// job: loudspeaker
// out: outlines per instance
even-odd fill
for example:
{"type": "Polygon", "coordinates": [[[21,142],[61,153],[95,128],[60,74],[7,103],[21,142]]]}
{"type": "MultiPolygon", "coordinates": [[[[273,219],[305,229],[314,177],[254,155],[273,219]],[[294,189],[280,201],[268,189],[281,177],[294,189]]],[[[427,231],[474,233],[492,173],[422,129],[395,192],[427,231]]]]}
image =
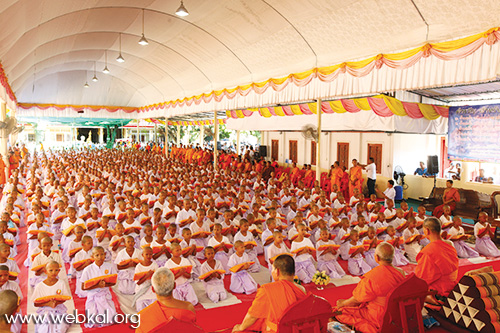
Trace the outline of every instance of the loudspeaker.
{"type": "Polygon", "coordinates": [[[427,165],[427,173],[431,175],[439,173],[439,167],[438,156],[436,155],[430,155],[428,156],[427,165]]]}
{"type": "Polygon", "coordinates": [[[222,150],[222,143],[219,141],[217,141],[217,150],[222,150]]]}
{"type": "Polygon", "coordinates": [[[259,156],[262,157],[267,157],[267,146],[265,145],[260,145],[259,148],[259,156]]]}

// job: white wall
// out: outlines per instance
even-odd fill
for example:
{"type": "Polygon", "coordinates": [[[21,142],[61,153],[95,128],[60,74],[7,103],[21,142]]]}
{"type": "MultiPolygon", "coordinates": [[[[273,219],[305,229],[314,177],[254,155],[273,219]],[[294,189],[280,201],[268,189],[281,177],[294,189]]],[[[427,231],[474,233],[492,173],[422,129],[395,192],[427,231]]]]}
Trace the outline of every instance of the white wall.
{"type": "MultiPolygon", "coordinates": [[[[326,172],[337,159],[337,142],[345,142],[349,143],[349,160],[356,158],[361,164],[367,164],[368,144],[382,144],[382,150],[383,152],[381,176],[386,177],[390,177],[392,173],[393,140],[393,136],[386,133],[367,132],[363,133],[357,132],[322,132],[320,148],[321,154],[321,168],[326,172]]],[[[268,156],[271,157],[272,140],[279,140],[279,147],[278,162],[283,163],[290,157],[289,152],[289,140],[296,140],[298,148],[297,161],[298,165],[307,164],[311,164],[311,140],[305,140],[300,132],[283,132],[274,131],[270,132],[263,132],[263,144],[268,145],[268,156]]]]}
{"type": "Polygon", "coordinates": [[[394,141],[394,145],[393,149],[394,155],[393,161],[395,166],[399,165],[407,175],[413,174],[413,173],[419,166],[419,162],[422,161],[427,165],[427,155],[440,155],[440,141],[443,136],[439,135],[409,134],[393,134],[394,141]]]}

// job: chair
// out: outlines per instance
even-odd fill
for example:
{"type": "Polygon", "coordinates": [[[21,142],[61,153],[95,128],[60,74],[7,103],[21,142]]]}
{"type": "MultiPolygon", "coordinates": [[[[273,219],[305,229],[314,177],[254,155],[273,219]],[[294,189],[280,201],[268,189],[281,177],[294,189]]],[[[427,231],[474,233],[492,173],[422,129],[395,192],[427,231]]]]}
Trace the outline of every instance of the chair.
{"type": "Polygon", "coordinates": [[[159,332],[173,332],[194,333],[204,333],[204,330],[195,324],[190,322],[182,321],[178,320],[173,317],[170,317],[169,321],[158,327],[151,332],[161,333],[159,332]]]}
{"type": "Polygon", "coordinates": [[[425,298],[429,293],[427,283],[414,275],[416,274],[411,274],[394,289],[387,297],[383,323],[380,332],[389,333],[395,333],[424,332],[423,320],[421,311],[423,307],[425,298]]]}
{"type": "Polygon", "coordinates": [[[326,332],[327,330],[328,319],[332,316],[332,306],[324,298],[311,294],[303,299],[289,306],[283,314],[278,323],[278,333],[315,333],[326,332]]]}

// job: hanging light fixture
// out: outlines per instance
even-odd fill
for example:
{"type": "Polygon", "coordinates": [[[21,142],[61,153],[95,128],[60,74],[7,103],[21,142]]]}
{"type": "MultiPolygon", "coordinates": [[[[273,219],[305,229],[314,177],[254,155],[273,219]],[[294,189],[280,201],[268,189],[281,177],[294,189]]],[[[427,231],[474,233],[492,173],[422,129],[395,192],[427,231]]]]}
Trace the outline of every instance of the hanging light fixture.
{"type": "Polygon", "coordinates": [[[179,7],[175,13],[177,15],[182,17],[186,16],[190,15],[189,14],[183,3],[183,0],[181,0],[181,3],[179,7]]]}
{"type": "Polygon", "coordinates": [[[149,44],[148,40],[145,38],[144,31],[144,10],[143,8],[142,15],[142,35],[138,43],[139,44],[144,46],[149,44]]]}
{"type": "Polygon", "coordinates": [[[109,70],[107,67],[107,50],[105,50],[105,66],[103,70],[101,71],[105,74],[109,74],[110,71],[109,70]]]}
{"type": "Polygon", "coordinates": [[[89,88],[90,87],[87,80],[87,73],[85,70],[85,78],[86,80],[85,81],[84,88],[89,88]]]}
{"type": "Polygon", "coordinates": [[[96,62],[94,62],[94,75],[92,79],[92,81],[97,82],[98,80],[98,79],[96,75],[96,62]]]}
{"type": "Polygon", "coordinates": [[[122,55],[121,52],[121,34],[120,32],[119,39],[119,55],[116,59],[116,61],[120,62],[121,63],[125,62],[125,60],[122,55]]]}

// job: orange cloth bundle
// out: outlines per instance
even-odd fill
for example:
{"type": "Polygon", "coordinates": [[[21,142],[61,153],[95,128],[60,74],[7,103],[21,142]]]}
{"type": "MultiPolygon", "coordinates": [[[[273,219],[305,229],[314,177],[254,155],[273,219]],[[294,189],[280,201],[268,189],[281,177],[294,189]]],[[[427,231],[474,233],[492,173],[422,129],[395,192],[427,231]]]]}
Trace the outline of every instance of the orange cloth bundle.
{"type": "Polygon", "coordinates": [[[170,269],[174,275],[178,273],[182,268],[185,268],[186,270],[186,272],[190,274],[192,271],[192,266],[190,265],[188,266],[181,266],[173,268],[170,269]]]}
{"type": "Polygon", "coordinates": [[[124,233],[127,234],[127,232],[134,233],[140,233],[141,229],[141,227],[133,226],[129,227],[128,227],[124,229],[124,233]]]}
{"type": "Polygon", "coordinates": [[[133,258],[132,259],[128,259],[124,260],[119,263],[120,266],[125,265],[127,265],[131,263],[131,262],[138,263],[140,262],[140,260],[133,258]]]}
{"type": "Polygon", "coordinates": [[[62,231],[62,232],[66,237],[78,226],[82,227],[85,231],[86,229],[86,228],[84,224],[74,224],[62,231]]]}
{"type": "Polygon", "coordinates": [[[88,289],[97,285],[101,282],[99,281],[104,281],[107,283],[114,283],[114,285],[117,281],[117,274],[112,274],[108,275],[105,275],[90,279],[84,282],[84,288],[87,289],[88,289]]]}
{"type": "Polygon", "coordinates": [[[54,219],[53,223],[61,223],[67,216],[68,215],[65,214],[61,215],[58,217],[54,219]]]}
{"type": "Polygon", "coordinates": [[[333,250],[338,251],[340,247],[340,245],[332,244],[324,244],[326,245],[322,245],[316,250],[320,251],[324,251],[328,249],[335,249],[333,250]]]}
{"type": "Polygon", "coordinates": [[[40,271],[40,270],[45,268],[46,264],[42,264],[31,268],[32,271],[36,272],[40,271]]]}
{"type": "Polygon", "coordinates": [[[149,216],[145,217],[144,217],[140,220],[140,224],[143,225],[151,222],[151,217],[149,216]]]}
{"type": "Polygon", "coordinates": [[[106,230],[107,231],[103,230],[97,230],[96,233],[96,237],[99,238],[101,237],[103,233],[106,233],[108,237],[112,237],[117,233],[114,230],[110,229],[106,230]]]}
{"type": "Polygon", "coordinates": [[[365,246],[364,245],[360,245],[358,246],[354,246],[349,249],[349,254],[352,254],[361,249],[364,251],[365,250],[365,246]]]}
{"type": "Polygon", "coordinates": [[[167,240],[171,243],[179,243],[179,245],[182,241],[182,239],[177,237],[173,238],[167,240]]]}
{"type": "Polygon", "coordinates": [[[141,279],[149,273],[149,271],[146,271],[142,272],[134,274],[134,276],[133,280],[136,281],[137,281],[141,279]]]}
{"type": "Polygon", "coordinates": [[[410,244],[421,239],[422,237],[422,235],[418,234],[419,235],[414,235],[409,238],[405,241],[405,244],[410,244]]]}
{"type": "Polygon", "coordinates": [[[338,227],[339,225],[340,227],[341,221],[337,221],[339,222],[332,222],[330,225],[331,228],[334,229],[338,227]]]}
{"type": "MultiPolygon", "coordinates": [[[[478,234],[480,234],[484,232],[487,228],[483,228],[478,230],[478,234]]],[[[492,233],[495,233],[496,227],[491,227],[490,225],[490,229],[492,233]]]]}
{"type": "Polygon", "coordinates": [[[77,269],[82,266],[88,262],[92,263],[93,261],[94,263],[94,260],[89,258],[90,259],[86,259],[79,261],[73,263],[73,267],[76,269],[77,269]]]}
{"type": "Polygon", "coordinates": [[[125,220],[127,216],[128,215],[124,212],[121,212],[121,214],[120,212],[116,218],[119,222],[121,222],[125,220]]]}
{"type": "Polygon", "coordinates": [[[258,236],[258,235],[262,234],[262,231],[261,231],[257,229],[251,229],[253,230],[249,230],[254,236],[258,236]]]}
{"type": "Polygon", "coordinates": [[[244,242],[244,245],[245,247],[249,245],[256,247],[257,245],[258,244],[254,241],[247,241],[249,242],[244,242]]]}
{"type": "Polygon", "coordinates": [[[105,215],[103,217],[105,216],[109,218],[111,220],[115,219],[115,214],[113,213],[105,215]]]}
{"type": "MultiPolygon", "coordinates": [[[[187,252],[191,250],[192,247],[186,247],[188,248],[183,248],[182,250],[182,254],[186,254],[187,252]]],[[[203,251],[204,248],[201,246],[196,246],[196,252],[200,252],[203,251]]]]}
{"type": "Polygon", "coordinates": [[[219,244],[214,246],[214,250],[217,252],[218,251],[224,247],[229,250],[229,249],[233,248],[233,245],[231,244],[227,244],[221,245],[223,244],[219,244]]]}
{"type": "MultiPolygon", "coordinates": [[[[31,255],[31,260],[33,261],[36,256],[37,256],[42,252],[39,252],[31,255]]],[[[53,250],[51,251],[57,253],[60,251],[58,250],[53,250]]]]}
{"type": "Polygon", "coordinates": [[[216,273],[220,273],[218,274],[223,275],[225,274],[225,270],[212,270],[208,272],[199,276],[200,281],[201,280],[204,280],[209,277],[213,274],[216,273]]]}
{"type": "MultiPolygon", "coordinates": [[[[290,240],[291,241],[293,241],[298,238],[298,234],[297,234],[293,236],[292,236],[290,240]]],[[[305,238],[309,238],[310,236],[309,232],[308,234],[307,232],[305,235],[305,238]]],[[[270,237],[274,237],[272,236],[268,237],[268,240],[270,237]]],[[[266,241],[267,243],[267,238],[266,241]]]]}
{"type": "MultiPolygon", "coordinates": [[[[154,246],[153,248],[152,246],[153,254],[156,254],[160,252],[162,248],[162,246],[154,246]]],[[[170,248],[168,247],[167,246],[167,251],[170,252],[170,248]]]]}
{"type": "Polygon", "coordinates": [[[19,274],[20,273],[9,271],[9,280],[16,280],[19,274]]]}
{"type": "Polygon", "coordinates": [[[449,222],[443,223],[441,229],[443,230],[451,227],[454,223],[455,222],[451,221],[449,222]]]}
{"type": "Polygon", "coordinates": [[[87,225],[87,229],[93,229],[97,227],[97,228],[100,227],[100,226],[99,222],[88,222],[87,225]]]}
{"type": "Polygon", "coordinates": [[[456,235],[449,238],[449,239],[453,241],[466,240],[470,238],[471,236],[472,235],[464,234],[462,235],[456,235]]]}
{"type": "Polygon", "coordinates": [[[17,233],[17,228],[8,228],[7,231],[15,236],[17,233]]]}
{"type": "Polygon", "coordinates": [[[124,239],[123,238],[119,238],[110,243],[110,247],[113,247],[117,245],[117,244],[124,243],[124,239]]]}
{"type": "Polygon", "coordinates": [[[89,212],[87,212],[87,213],[80,216],[81,219],[85,221],[86,220],[91,217],[91,213],[89,212]]]}
{"type": "Polygon", "coordinates": [[[192,238],[205,238],[211,235],[211,233],[206,231],[199,231],[197,232],[192,234],[192,238]]]}
{"type": "Polygon", "coordinates": [[[4,239],[5,244],[6,244],[12,247],[14,246],[14,240],[10,239],[4,239]]]}
{"type": "Polygon", "coordinates": [[[303,246],[305,247],[302,247],[291,252],[294,254],[296,254],[306,249],[309,249],[312,253],[316,252],[316,249],[313,248],[308,246],[303,246]]]}
{"type": "Polygon", "coordinates": [[[253,261],[248,262],[239,264],[238,264],[234,266],[229,269],[231,272],[236,273],[241,270],[244,265],[248,264],[252,265],[256,263],[253,261]]]}
{"type": "Polygon", "coordinates": [[[406,221],[400,224],[396,227],[396,230],[400,232],[406,228],[407,227],[407,223],[406,221]]]}
{"type": "Polygon", "coordinates": [[[71,300],[71,296],[61,295],[50,295],[52,296],[48,296],[40,297],[34,300],[35,306],[39,306],[50,301],[54,301],[62,303],[66,301],[71,300]]]}
{"type": "Polygon", "coordinates": [[[82,247],[77,247],[79,248],[76,248],[69,250],[69,257],[74,257],[81,249],[82,251],[82,247]]]}
{"type": "Polygon", "coordinates": [[[382,234],[382,233],[386,232],[387,227],[380,227],[382,228],[377,228],[376,233],[378,235],[382,234]]]}
{"type": "Polygon", "coordinates": [[[366,237],[368,233],[368,232],[367,230],[363,230],[359,232],[359,237],[360,239],[366,237]]]}
{"type": "Polygon", "coordinates": [[[343,235],[341,239],[341,241],[344,241],[350,238],[350,233],[347,233],[343,235]]]}
{"type": "Polygon", "coordinates": [[[176,217],[177,213],[175,210],[173,210],[169,212],[165,215],[165,217],[167,220],[171,218],[176,217]]]}

